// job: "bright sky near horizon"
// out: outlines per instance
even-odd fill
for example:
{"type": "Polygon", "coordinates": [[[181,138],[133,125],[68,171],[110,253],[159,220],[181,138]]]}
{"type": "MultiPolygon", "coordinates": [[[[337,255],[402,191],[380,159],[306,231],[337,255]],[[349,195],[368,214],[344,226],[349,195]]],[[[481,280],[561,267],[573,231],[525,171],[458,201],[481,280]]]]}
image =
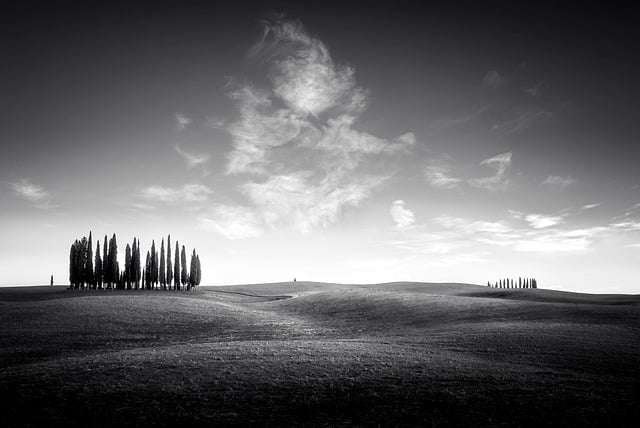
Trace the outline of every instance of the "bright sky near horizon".
{"type": "Polygon", "coordinates": [[[198,7],[161,10],[112,7],[96,13],[86,10],[12,11],[1,45],[7,65],[0,73],[0,142],[0,285],[45,284],[53,273],[57,283],[67,283],[70,243],[92,231],[95,241],[116,232],[122,260],[126,243],[139,237],[144,251],[168,234],[201,255],[204,285],[300,280],[361,283],[396,281],[467,282],[482,284],[507,277],[536,277],[540,287],[579,292],[640,293],[640,144],[639,61],[634,49],[634,30],[622,11],[611,16],[585,10],[578,16],[558,11],[551,17],[542,10],[525,20],[512,11],[435,9],[426,14],[405,6],[330,13],[317,7],[285,6],[251,10],[198,7]]]}

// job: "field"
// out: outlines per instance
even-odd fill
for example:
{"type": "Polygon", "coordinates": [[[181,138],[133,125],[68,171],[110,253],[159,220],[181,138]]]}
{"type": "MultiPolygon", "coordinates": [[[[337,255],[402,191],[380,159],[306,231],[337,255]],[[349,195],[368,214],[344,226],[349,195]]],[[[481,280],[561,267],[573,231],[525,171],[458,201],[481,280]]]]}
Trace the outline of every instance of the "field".
{"type": "Polygon", "coordinates": [[[503,290],[463,284],[396,283],[367,285],[346,285],[300,282],[221,287],[202,287],[196,292],[142,291],[70,291],[62,287],[0,288],[0,426],[128,426],[151,425],[205,426],[221,425],[298,426],[599,426],[635,426],[640,416],[640,296],[575,294],[538,289],[503,290]]]}

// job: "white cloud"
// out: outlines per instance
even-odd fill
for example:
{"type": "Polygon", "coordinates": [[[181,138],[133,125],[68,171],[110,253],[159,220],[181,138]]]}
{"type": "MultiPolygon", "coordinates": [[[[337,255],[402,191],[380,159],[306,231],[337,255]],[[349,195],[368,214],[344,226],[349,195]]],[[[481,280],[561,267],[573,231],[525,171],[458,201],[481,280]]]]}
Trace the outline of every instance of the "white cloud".
{"type": "Polygon", "coordinates": [[[576,182],[576,180],[569,176],[564,177],[560,176],[549,175],[541,184],[553,187],[564,188],[576,182]]]}
{"type": "Polygon", "coordinates": [[[166,203],[199,202],[207,201],[210,195],[214,192],[206,186],[201,184],[186,184],[181,188],[177,188],[158,186],[150,186],[142,189],[141,196],[150,201],[166,203]]]}
{"type": "Polygon", "coordinates": [[[199,217],[198,222],[199,227],[205,230],[217,233],[231,240],[243,239],[257,237],[262,234],[262,228],[260,220],[252,210],[246,207],[226,205],[218,205],[212,209],[210,213],[199,217]]]}
{"type": "Polygon", "coordinates": [[[8,187],[20,197],[32,203],[36,207],[42,209],[49,209],[55,207],[50,202],[50,194],[41,186],[33,183],[28,179],[21,179],[20,181],[8,183],[8,187]]]}
{"type": "Polygon", "coordinates": [[[174,146],[175,151],[180,155],[186,163],[189,168],[201,167],[204,175],[208,175],[209,171],[206,169],[205,165],[210,159],[210,154],[206,153],[192,153],[188,152],[183,149],[177,143],[174,146]]]}
{"type": "Polygon", "coordinates": [[[503,85],[505,81],[504,77],[498,72],[493,70],[487,72],[483,78],[482,82],[483,86],[484,86],[496,89],[503,85]]]}
{"type": "Polygon", "coordinates": [[[271,89],[260,89],[248,84],[235,87],[228,96],[236,102],[240,118],[225,126],[233,140],[233,150],[228,154],[227,173],[249,176],[240,188],[269,226],[286,225],[303,232],[335,222],[344,208],[357,206],[388,179],[388,173],[375,175],[363,168],[372,157],[402,153],[416,142],[414,133],[407,132],[392,140],[388,140],[354,129],[354,124],[367,106],[367,91],[357,85],[353,68],[336,65],[322,41],[308,35],[299,21],[289,21],[278,16],[264,22],[264,36],[251,50],[248,57],[262,59],[268,65],[271,89]]]}
{"type": "Polygon", "coordinates": [[[192,120],[183,114],[181,113],[176,113],[174,116],[178,130],[183,130],[184,128],[192,123],[192,120]]]}
{"type": "Polygon", "coordinates": [[[426,167],[424,172],[428,182],[431,186],[439,188],[449,189],[458,188],[463,179],[451,175],[451,167],[444,159],[437,159],[429,162],[429,165],[426,167]]]}
{"type": "Polygon", "coordinates": [[[316,227],[324,227],[336,221],[344,206],[358,206],[360,202],[369,197],[373,190],[380,185],[386,178],[373,176],[369,177],[362,176],[351,182],[345,182],[341,176],[328,176],[316,184],[312,171],[302,171],[297,173],[282,175],[275,175],[263,182],[248,182],[242,187],[243,191],[261,212],[266,224],[273,227],[280,226],[289,226],[303,233],[307,233],[316,227]]]}
{"type": "Polygon", "coordinates": [[[598,207],[602,205],[602,203],[595,203],[593,204],[587,204],[582,207],[582,210],[587,210],[592,209],[598,207]]]}
{"type": "Polygon", "coordinates": [[[489,177],[469,179],[468,182],[471,186],[484,189],[491,191],[506,190],[509,183],[506,173],[511,164],[512,152],[507,152],[495,156],[491,158],[483,160],[479,165],[484,165],[495,170],[495,174],[489,177]]]}
{"type": "Polygon", "coordinates": [[[534,228],[539,229],[558,225],[564,222],[564,216],[551,216],[539,214],[530,214],[525,216],[525,220],[534,228]]]}
{"type": "Polygon", "coordinates": [[[390,210],[390,214],[395,224],[395,228],[399,230],[405,229],[410,226],[415,222],[415,217],[414,213],[405,206],[405,202],[402,200],[397,200],[392,203],[390,210]]]}

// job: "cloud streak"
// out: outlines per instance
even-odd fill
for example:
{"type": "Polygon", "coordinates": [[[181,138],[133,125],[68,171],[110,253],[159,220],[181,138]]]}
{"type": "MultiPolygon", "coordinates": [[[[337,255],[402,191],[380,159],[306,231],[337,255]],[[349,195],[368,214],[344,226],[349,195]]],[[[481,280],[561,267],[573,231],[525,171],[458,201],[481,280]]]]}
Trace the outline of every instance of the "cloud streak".
{"type": "Polygon", "coordinates": [[[486,177],[469,179],[467,181],[471,186],[491,191],[507,190],[509,183],[507,172],[511,164],[512,154],[511,152],[506,152],[484,160],[479,164],[488,167],[495,171],[494,175],[486,177]]]}
{"type": "Polygon", "coordinates": [[[559,176],[549,175],[542,183],[542,185],[559,188],[563,188],[567,187],[576,182],[576,180],[569,176],[563,177],[565,176],[559,176]]]}
{"type": "Polygon", "coordinates": [[[148,201],[170,204],[187,203],[204,202],[208,200],[209,196],[213,194],[212,190],[206,186],[201,184],[186,184],[181,188],[167,187],[155,185],[146,187],[141,190],[140,195],[148,201]]]}

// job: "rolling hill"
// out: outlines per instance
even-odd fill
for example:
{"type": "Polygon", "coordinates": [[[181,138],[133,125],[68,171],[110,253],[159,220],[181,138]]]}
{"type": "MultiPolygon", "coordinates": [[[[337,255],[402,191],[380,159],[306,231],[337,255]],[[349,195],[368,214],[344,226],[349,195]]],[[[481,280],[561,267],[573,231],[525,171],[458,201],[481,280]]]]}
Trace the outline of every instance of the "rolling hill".
{"type": "Polygon", "coordinates": [[[97,426],[172,425],[201,426],[215,423],[229,425],[311,426],[342,425],[378,426],[453,425],[500,426],[624,424],[640,416],[640,295],[591,295],[536,289],[494,289],[466,284],[398,283],[359,285],[302,282],[204,287],[195,292],[129,291],[70,291],[62,287],[0,288],[0,426],[40,426],[62,421],[68,425],[97,426]]]}

